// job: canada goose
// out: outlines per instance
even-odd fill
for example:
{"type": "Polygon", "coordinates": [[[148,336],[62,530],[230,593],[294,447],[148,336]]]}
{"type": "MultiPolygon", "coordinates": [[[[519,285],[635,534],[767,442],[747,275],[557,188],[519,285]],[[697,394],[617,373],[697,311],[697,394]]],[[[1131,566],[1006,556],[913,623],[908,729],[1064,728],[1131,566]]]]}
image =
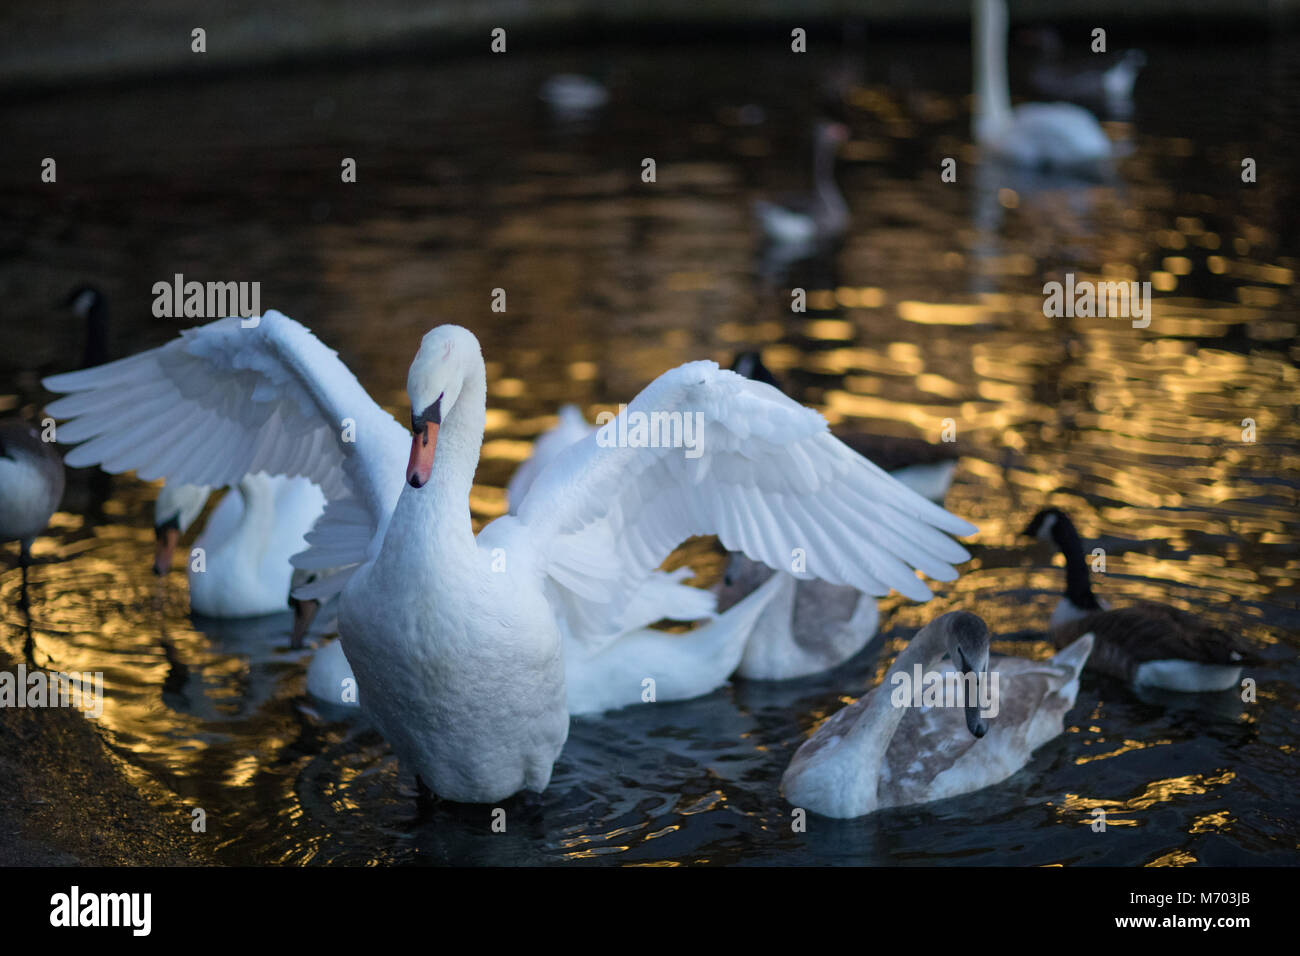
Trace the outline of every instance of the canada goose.
{"type": "Polygon", "coordinates": [[[1079,674],[1094,644],[1087,634],[1046,662],[1010,657],[989,658],[989,633],[983,620],[970,612],[956,611],[940,616],[917,633],[895,660],[881,684],[825,721],[799,748],[782,777],[781,789],[790,804],[828,817],[855,818],[884,808],[925,803],[981,789],[1000,782],[1022,768],[1039,746],[1063,733],[1064,717],[1076,699],[1079,674]],[[930,705],[922,690],[927,684],[945,692],[930,705]],[[946,652],[950,663],[939,669],[946,652]]]}
{"type": "Polygon", "coordinates": [[[1081,540],[1070,518],[1060,509],[1049,508],[1038,512],[1023,533],[1028,536],[1055,543],[1065,557],[1067,587],[1049,622],[1051,640],[1059,649],[1086,632],[1095,634],[1098,646],[1090,659],[1090,668],[1138,687],[1146,686],[1181,692],[1219,691],[1234,687],[1240,680],[1243,666],[1257,661],[1246,641],[1204,621],[1191,613],[1159,603],[1145,602],[1114,610],[1093,595],[1081,540]]]}
{"type": "Polygon", "coordinates": [[[0,421],[0,542],[18,540],[20,547],[20,561],[23,571],[24,601],[33,539],[46,528],[62,497],[65,481],[63,461],[50,443],[43,441],[36,428],[21,420],[0,421]]]}
{"type": "Polygon", "coordinates": [[[74,288],[64,300],[63,307],[70,310],[85,322],[85,338],[83,355],[80,367],[87,368],[105,363],[110,359],[108,309],[106,296],[94,286],[84,284],[74,288]]]}

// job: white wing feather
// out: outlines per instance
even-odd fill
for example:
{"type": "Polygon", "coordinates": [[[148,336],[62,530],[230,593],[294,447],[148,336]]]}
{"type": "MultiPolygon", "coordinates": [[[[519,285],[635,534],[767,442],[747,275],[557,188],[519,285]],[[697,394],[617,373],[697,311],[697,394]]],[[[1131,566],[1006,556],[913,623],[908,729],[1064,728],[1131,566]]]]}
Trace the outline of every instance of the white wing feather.
{"type": "Polygon", "coordinates": [[[561,609],[575,635],[596,642],[615,633],[618,614],[643,581],[680,542],[693,535],[717,534],[725,547],[801,578],[819,578],[879,596],[893,588],[918,601],[932,596],[913,568],[937,580],[952,580],[958,574],[951,564],[969,559],[967,551],[944,534],[972,535],[977,529],[913,492],[831,435],[824,418],[773,388],[719,368],[714,362],[693,362],[659,376],[619,416],[634,424],[636,413],[700,414],[700,456],[689,459],[683,447],[617,447],[618,418],[557,455],[536,479],[520,505],[519,518],[528,527],[561,609]],[[804,571],[795,570],[801,552],[804,571]]]}
{"type": "MultiPolygon", "coordinates": [[[[70,467],[98,465],[113,473],[134,469],[141,478],[219,486],[237,483],[247,472],[305,476],[321,487],[329,503],[308,537],[309,548],[294,558],[295,565],[314,569],[357,566],[378,545],[403,483],[408,436],[403,428],[374,402],[343,363],[304,326],[272,310],[249,328],[236,316],[186,330],[165,345],[99,367],[46,378],[50,391],[70,393],[47,407],[52,416],[69,419],[57,431],[61,443],[81,443],[64,457],[70,467]]],[[[335,579],[326,592],[342,587],[335,579]]]]}

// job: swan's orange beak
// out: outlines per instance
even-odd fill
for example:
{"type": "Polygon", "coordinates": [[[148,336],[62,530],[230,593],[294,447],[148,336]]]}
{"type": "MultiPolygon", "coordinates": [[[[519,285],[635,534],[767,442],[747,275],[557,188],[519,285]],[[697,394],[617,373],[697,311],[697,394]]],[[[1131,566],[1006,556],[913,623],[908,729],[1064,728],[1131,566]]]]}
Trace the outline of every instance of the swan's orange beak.
{"type": "Polygon", "coordinates": [[[169,573],[173,558],[173,554],[178,542],[180,533],[176,527],[156,528],[156,536],[155,559],[153,567],[154,573],[159,576],[164,576],[169,573]]]}
{"type": "Polygon", "coordinates": [[[433,464],[439,428],[439,424],[427,423],[422,430],[413,434],[411,450],[407,471],[407,481],[413,488],[420,488],[428,482],[433,464]]]}

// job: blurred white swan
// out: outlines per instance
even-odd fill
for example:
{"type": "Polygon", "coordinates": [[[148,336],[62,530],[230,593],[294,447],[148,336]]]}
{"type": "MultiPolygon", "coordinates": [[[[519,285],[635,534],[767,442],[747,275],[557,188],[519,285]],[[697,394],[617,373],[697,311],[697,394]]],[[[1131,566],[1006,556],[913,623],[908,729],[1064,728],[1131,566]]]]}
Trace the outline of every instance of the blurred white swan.
{"type": "Polygon", "coordinates": [[[1084,108],[1068,103],[1026,103],[1012,109],[1008,85],[1006,57],[1007,13],[1004,0],[974,0],[974,77],[976,101],[972,130],[981,151],[997,160],[1021,166],[1071,169],[1092,167],[1115,156],[1114,147],[1095,117],[1084,108]]]}

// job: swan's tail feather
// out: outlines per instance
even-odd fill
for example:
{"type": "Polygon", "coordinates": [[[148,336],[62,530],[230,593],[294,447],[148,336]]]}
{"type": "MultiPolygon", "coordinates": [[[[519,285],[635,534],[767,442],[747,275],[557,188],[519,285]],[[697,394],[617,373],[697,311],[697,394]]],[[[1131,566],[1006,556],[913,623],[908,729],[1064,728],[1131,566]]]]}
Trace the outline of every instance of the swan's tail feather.
{"type": "Polygon", "coordinates": [[[1069,680],[1077,679],[1084,667],[1093,649],[1095,637],[1090,631],[1073,642],[1054,656],[1050,661],[1056,666],[1068,669],[1070,673],[1069,680]]]}
{"type": "Polygon", "coordinates": [[[693,621],[711,617],[716,614],[716,597],[713,592],[681,583],[685,579],[693,576],[693,570],[684,567],[669,573],[655,572],[633,596],[620,623],[620,630],[625,631],[646,627],[660,620],[693,621]]]}

